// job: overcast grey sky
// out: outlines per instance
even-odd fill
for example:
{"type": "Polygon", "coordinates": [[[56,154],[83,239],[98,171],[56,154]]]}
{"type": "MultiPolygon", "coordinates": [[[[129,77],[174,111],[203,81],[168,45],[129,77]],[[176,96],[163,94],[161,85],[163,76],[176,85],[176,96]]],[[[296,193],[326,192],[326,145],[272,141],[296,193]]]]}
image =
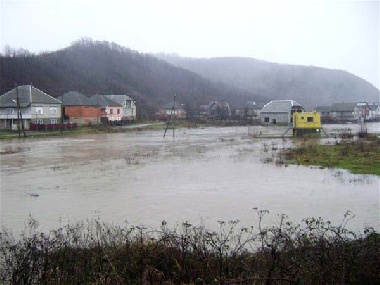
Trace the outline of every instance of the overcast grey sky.
{"type": "Polygon", "coordinates": [[[213,57],[232,56],[249,57],[281,63],[309,65],[346,70],[370,82],[378,88],[380,79],[379,70],[380,63],[379,54],[379,0],[356,0],[352,1],[334,0],[313,1],[309,0],[193,0],[189,1],[175,0],[135,0],[131,1],[103,0],[0,0],[0,44],[2,52],[5,45],[15,48],[23,48],[33,52],[52,51],[69,46],[72,42],[83,37],[88,37],[93,39],[110,41],[143,53],[154,52],[177,53],[182,56],[195,57],[213,57]]]}

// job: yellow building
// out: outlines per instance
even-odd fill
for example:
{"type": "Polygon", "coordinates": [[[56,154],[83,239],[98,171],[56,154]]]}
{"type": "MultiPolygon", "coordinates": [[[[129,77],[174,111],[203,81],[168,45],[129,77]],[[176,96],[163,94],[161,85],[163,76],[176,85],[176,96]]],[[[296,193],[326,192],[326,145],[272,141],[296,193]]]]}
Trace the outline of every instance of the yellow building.
{"type": "Polygon", "coordinates": [[[293,131],[293,136],[302,136],[306,134],[311,134],[320,133],[322,128],[321,119],[320,113],[316,112],[297,112],[293,113],[293,121],[292,125],[293,131]]]}

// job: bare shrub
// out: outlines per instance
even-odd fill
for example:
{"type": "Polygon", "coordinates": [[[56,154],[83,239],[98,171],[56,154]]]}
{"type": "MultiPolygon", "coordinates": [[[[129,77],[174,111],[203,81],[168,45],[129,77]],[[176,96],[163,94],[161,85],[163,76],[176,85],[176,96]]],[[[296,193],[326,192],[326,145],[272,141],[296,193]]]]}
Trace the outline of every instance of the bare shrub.
{"type": "Polygon", "coordinates": [[[263,222],[269,211],[254,208],[257,219],[256,226],[245,227],[240,225],[239,221],[219,221],[217,230],[211,230],[201,225],[193,225],[186,221],[170,229],[164,220],[159,229],[151,229],[141,226],[132,226],[126,222],[123,226],[113,225],[95,220],[66,225],[59,229],[44,233],[38,231],[38,222],[31,216],[24,231],[19,238],[14,238],[10,230],[4,229],[0,232],[0,284],[7,284],[380,284],[380,235],[371,228],[365,228],[361,234],[347,230],[347,223],[354,217],[350,211],[345,214],[340,224],[335,225],[320,218],[307,218],[300,224],[293,224],[286,215],[280,215],[276,225],[264,227],[263,222]]]}

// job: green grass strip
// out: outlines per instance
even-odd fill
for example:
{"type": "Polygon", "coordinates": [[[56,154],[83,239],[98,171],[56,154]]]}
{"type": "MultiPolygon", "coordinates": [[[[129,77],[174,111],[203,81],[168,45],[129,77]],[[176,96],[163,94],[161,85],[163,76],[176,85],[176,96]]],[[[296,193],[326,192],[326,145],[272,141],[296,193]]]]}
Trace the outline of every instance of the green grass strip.
{"type": "Polygon", "coordinates": [[[307,140],[299,147],[286,150],[282,154],[288,163],[300,165],[317,165],[322,167],[346,169],[353,173],[360,174],[369,174],[380,175],[380,139],[375,137],[353,140],[343,140],[339,142],[338,141],[333,144],[328,144],[324,145],[307,140]]]}

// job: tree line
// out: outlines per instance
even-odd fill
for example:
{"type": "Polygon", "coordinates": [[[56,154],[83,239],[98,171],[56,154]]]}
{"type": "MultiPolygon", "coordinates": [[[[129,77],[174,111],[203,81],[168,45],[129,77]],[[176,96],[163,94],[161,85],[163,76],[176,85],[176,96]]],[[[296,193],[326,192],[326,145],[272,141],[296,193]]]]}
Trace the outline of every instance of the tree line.
{"type": "Polygon", "coordinates": [[[250,100],[255,100],[255,96],[247,91],[221,83],[216,83],[190,71],[177,67],[147,54],[143,54],[118,45],[114,43],[94,41],[90,39],[81,39],[68,47],[57,51],[37,54],[32,54],[22,49],[14,50],[8,47],[0,58],[0,90],[4,91],[14,87],[16,83],[20,85],[25,84],[31,84],[50,95],[57,97],[69,91],[77,91],[85,95],[105,94],[125,94],[136,100],[141,114],[149,113],[150,108],[162,106],[172,101],[174,95],[176,94],[181,102],[193,109],[215,100],[226,101],[233,105],[239,106],[250,100]]]}

